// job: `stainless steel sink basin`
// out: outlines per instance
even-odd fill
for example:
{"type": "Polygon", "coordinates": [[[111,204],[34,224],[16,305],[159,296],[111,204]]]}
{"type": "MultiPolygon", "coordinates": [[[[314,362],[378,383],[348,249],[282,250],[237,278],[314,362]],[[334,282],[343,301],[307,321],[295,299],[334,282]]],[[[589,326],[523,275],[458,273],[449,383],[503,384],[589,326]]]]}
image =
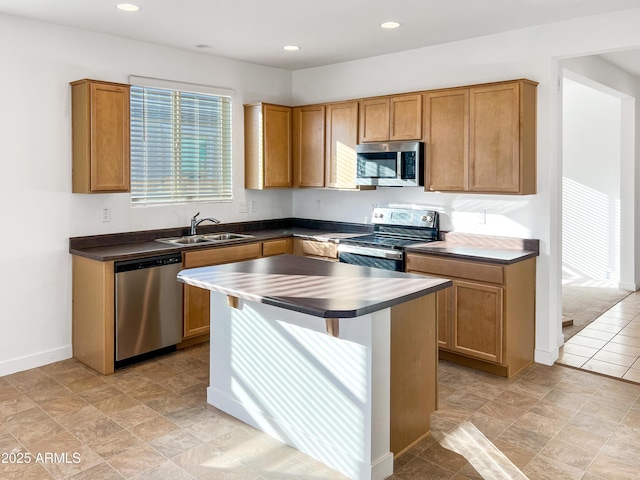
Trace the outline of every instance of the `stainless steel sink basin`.
{"type": "Polygon", "coordinates": [[[254,236],[245,234],[229,233],[221,233],[219,234],[210,234],[202,235],[203,238],[209,241],[221,241],[239,239],[254,238],[254,236]]]}
{"type": "Polygon", "coordinates": [[[180,237],[160,238],[155,240],[162,243],[167,243],[177,245],[187,245],[210,244],[226,242],[231,242],[245,239],[256,238],[252,235],[247,234],[229,233],[219,233],[194,235],[180,237]]]}

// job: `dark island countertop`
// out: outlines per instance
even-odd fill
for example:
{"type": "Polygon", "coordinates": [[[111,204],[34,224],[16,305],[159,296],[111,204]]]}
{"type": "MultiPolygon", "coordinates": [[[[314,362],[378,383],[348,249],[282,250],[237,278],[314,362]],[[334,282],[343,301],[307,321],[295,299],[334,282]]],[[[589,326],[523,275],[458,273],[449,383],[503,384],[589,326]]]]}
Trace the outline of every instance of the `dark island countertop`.
{"type": "Polygon", "coordinates": [[[179,280],[190,285],[223,293],[229,295],[323,318],[352,318],[394,306],[451,286],[451,280],[378,269],[291,255],[275,256],[228,264],[183,270],[178,275],[179,280]]]}

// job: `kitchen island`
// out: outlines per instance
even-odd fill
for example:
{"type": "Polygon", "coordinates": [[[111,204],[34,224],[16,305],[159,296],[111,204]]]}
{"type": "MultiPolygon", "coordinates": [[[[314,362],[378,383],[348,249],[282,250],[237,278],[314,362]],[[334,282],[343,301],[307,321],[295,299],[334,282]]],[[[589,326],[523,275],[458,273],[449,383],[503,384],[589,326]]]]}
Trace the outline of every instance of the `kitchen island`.
{"type": "Polygon", "coordinates": [[[430,432],[430,413],[435,410],[437,398],[437,359],[435,293],[452,285],[446,280],[287,255],[282,255],[237,263],[184,270],[177,276],[179,280],[190,285],[211,290],[211,344],[210,385],[206,395],[210,404],[279,439],[352,478],[360,480],[383,479],[393,473],[393,458],[405,452],[430,432]]]}

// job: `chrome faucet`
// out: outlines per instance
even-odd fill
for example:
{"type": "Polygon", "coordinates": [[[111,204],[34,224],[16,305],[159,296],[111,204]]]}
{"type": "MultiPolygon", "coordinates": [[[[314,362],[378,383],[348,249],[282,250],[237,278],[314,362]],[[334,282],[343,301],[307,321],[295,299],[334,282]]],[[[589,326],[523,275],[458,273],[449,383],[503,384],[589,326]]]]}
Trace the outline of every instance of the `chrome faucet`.
{"type": "Polygon", "coordinates": [[[190,231],[190,235],[196,235],[197,227],[200,224],[205,221],[211,221],[211,222],[216,224],[220,223],[220,220],[210,217],[206,217],[199,220],[197,220],[197,218],[200,213],[201,212],[197,212],[191,219],[190,231]]]}

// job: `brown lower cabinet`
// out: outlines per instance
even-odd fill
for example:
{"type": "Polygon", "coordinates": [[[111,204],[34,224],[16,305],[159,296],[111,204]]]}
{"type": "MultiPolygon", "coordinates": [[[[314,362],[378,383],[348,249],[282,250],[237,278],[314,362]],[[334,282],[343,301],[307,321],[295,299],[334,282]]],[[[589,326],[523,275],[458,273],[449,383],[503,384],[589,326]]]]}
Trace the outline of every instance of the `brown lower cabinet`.
{"type": "Polygon", "coordinates": [[[407,255],[407,272],[449,278],[453,280],[453,286],[437,293],[438,344],[441,358],[492,373],[508,377],[515,375],[533,362],[535,343],[535,258],[505,265],[485,262],[455,260],[434,256],[411,253],[407,255]]]}
{"type": "MultiPolygon", "coordinates": [[[[244,244],[235,246],[188,251],[183,254],[183,268],[192,268],[216,265],[254,259],[261,257],[288,253],[292,252],[292,238],[285,238],[256,243],[244,244]]],[[[184,339],[208,334],[210,329],[210,291],[184,284],[184,339]]]]}

